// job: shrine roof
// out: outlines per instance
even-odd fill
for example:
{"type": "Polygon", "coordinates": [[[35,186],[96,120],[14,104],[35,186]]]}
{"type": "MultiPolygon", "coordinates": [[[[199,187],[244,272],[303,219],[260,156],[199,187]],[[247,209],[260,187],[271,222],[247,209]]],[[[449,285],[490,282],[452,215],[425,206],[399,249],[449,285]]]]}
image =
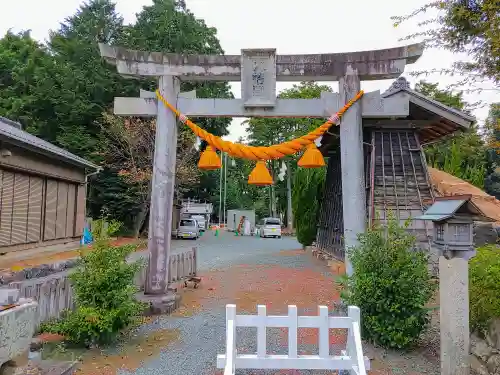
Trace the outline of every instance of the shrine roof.
{"type": "Polygon", "coordinates": [[[471,200],[472,196],[470,195],[456,195],[458,196],[441,197],[437,197],[434,202],[423,215],[413,218],[416,220],[426,220],[437,221],[437,222],[449,219],[458,214],[465,214],[477,221],[491,222],[495,220],[484,214],[471,200]]]}
{"type": "Polygon", "coordinates": [[[462,131],[467,129],[476,121],[475,117],[430,98],[421,93],[410,88],[408,81],[404,77],[400,77],[394,81],[389,89],[382,94],[383,99],[404,91],[409,95],[410,109],[410,114],[407,120],[424,120],[428,123],[420,123],[417,127],[418,129],[419,139],[422,144],[434,141],[454,133],[457,131],[462,131]]]}
{"type": "Polygon", "coordinates": [[[50,143],[27,132],[22,129],[22,124],[0,116],[0,142],[3,141],[13,144],[21,148],[30,150],[34,152],[67,162],[71,164],[86,168],[95,171],[100,170],[100,167],[84,159],[50,143]]]}
{"type": "MultiPolygon", "coordinates": [[[[374,129],[395,130],[400,130],[415,129],[418,135],[419,141],[421,145],[432,143],[441,139],[453,136],[454,133],[467,130],[476,121],[474,117],[464,112],[448,106],[430,98],[410,88],[408,81],[404,77],[400,77],[380,96],[384,99],[399,95],[406,95],[408,102],[408,116],[401,118],[367,118],[363,117],[363,125],[364,129],[370,128],[374,129]]],[[[327,134],[324,135],[320,145],[320,149],[325,156],[338,141],[339,127],[332,127],[327,134]]]]}

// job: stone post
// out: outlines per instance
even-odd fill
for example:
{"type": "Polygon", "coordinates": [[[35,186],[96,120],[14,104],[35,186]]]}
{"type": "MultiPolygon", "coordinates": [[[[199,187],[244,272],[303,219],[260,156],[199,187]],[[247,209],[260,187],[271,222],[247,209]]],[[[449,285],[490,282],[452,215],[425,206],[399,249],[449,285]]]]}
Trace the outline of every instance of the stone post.
{"type": "Polygon", "coordinates": [[[450,260],[441,255],[439,259],[440,318],[441,360],[441,375],[468,375],[470,371],[469,366],[469,343],[470,339],[469,322],[469,302],[468,279],[468,259],[463,257],[452,257],[450,260]]]}
{"type": "MultiPolygon", "coordinates": [[[[347,275],[351,275],[353,270],[346,251],[351,247],[356,246],[358,242],[357,235],[364,232],[366,228],[366,205],[364,177],[364,160],[363,143],[362,120],[362,108],[359,100],[345,113],[341,121],[340,128],[340,144],[342,179],[342,194],[343,210],[344,232],[344,246],[346,250],[345,263],[347,275]]],[[[340,108],[350,100],[360,91],[360,80],[356,70],[347,64],[345,76],[340,78],[339,82],[340,102],[340,108]]]]}
{"type": "MultiPolygon", "coordinates": [[[[158,101],[158,108],[156,125],[155,146],[152,183],[152,195],[150,211],[148,248],[149,258],[145,288],[145,295],[160,295],[165,294],[168,286],[168,280],[172,217],[175,179],[177,136],[177,121],[174,113],[158,101]]],[[[180,88],[179,80],[172,76],[160,76],[159,81],[159,89],[164,98],[171,103],[176,103],[180,88]]]]}

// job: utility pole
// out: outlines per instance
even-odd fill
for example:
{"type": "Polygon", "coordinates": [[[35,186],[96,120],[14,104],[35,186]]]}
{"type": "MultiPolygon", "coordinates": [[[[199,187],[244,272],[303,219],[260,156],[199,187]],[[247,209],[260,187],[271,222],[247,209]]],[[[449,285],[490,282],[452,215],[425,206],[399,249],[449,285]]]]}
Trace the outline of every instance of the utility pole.
{"type": "Polygon", "coordinates": [[[289,161],[287,160],[286,164],[287,166],[287,219],[287,226],[290,233],[293,229],[293,219],[292,202],[292,198],[291,177],[291,170],[289,161]]]}
{"type": "Polygon", "coordinates": [[[275,185],[274,183],[276,179],[275,172],[275,160],[271,160],[271,170],[273,182],[273,185],[271,185],[271,212],[272,210],[271,216],[273,217],[277,217],[276,197],[276,192],[275,185]]]}
{"type": "Polygon", "coordinates": [[[219,223],[219,229],[221,225],[222,211],[222,192],[223,186],[222,188],[223,174],[223,169],[224,165],[223,163],[224,161],[223,154],[221,151],[221,165],[220,174],[219,193],[219,213],[218,217],[219,223]]]}
{"type": "Polygon", "coordinates": [[[226,227],[227,225],[226,209],[227,183],[227,158],[228,154],[226,153],[224,154],[225,158],[223,165],[224,165],[224,204],[223,208],[224,212],[223,211],[224,223],[226,227]]]}

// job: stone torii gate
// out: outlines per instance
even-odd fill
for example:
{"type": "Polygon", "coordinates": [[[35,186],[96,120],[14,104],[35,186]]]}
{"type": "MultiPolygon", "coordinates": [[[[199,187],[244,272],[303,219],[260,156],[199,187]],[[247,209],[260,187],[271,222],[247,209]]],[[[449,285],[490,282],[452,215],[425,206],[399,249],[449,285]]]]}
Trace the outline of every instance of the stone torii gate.
{"type": "MultiPolygon", "coordinates": [[[[127,76],[157,77],[160,92],[166,100],[176,106],[183,115],[194,117],[301,117],[326,118],[334,114],[359,92],[361,80],[395,79],[402,74],[406,65],[416,62],[423,52],[423,44],[415,44],[396,48],[348,53],[300,55],[277,55],[275,49],[243,49],[240,55],[195,55],[165,54],[158,52],[144,52],[99,44],[101,55],[109,62],[116,65],[118,73],[127,76]],[[192,92],[180,94],[180,81],[242,81],[242,99],[196,99],[192,92]],[[320,99],[276,99],[276,81],[339,81],[340,93],[323,92],[320,99]]],[[[154,93],[142,91],[140,98],[115,98],[115,115],[157,117],[148,249],[150,253],[145,294],[162,295],[166,293],[167,287],[176,156],[177,122],[174,114],[162,104],[157,102],[154,93]]],[[[379,91],[367,93],[343,115],[340,128],[343,208],[345,247],[357,245],[357,234],[365,231],[366,215],[362,127],[362,118],[401,118],[409,115],[409,97],[403,93],[382,99],[379,91]]],[[[353,272],[346,258],[347,273],[353,272]]]]}

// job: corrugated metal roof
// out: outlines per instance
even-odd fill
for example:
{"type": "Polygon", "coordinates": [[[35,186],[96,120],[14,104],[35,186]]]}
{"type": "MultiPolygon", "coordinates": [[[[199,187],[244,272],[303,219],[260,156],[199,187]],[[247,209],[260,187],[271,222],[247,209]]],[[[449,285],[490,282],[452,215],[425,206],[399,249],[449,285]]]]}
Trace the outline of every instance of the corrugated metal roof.
{"type": "Polygon", "coordinates": [[[454,215],[431,215],[425,214],[417,217],[415,217],[415,220],[425,220],[440,221],[445,220],[453,216],[454,215]]]}
{"type": "Polygon", "coordinates": [[[10,124],[13,122],[0,116],[0,136],[19,144],[22,148],[23,145],[45,154],[49,154],[54,157],[64,160],[68,162],[95,170],[99,170],[101,168],[88,161],[65,150],[26,132],[10,124]]]}
{"type": "Polygon", "coordinates": [[[434,215],[439,214],[452,215],[463,205],[468,201],[466,200],[455,200],[449,199],[451,200],[438,200],[424,213],[427,215],[434,215]]]}
{"type": "Polygon", "coordinates": [[[418,220],[428,220],[439,221],[444,220],[453,216],[458,209],[468,201],[463,199],[461,200],[443,200],[435,201],[424,214],[414,219],[418,220]]]}

